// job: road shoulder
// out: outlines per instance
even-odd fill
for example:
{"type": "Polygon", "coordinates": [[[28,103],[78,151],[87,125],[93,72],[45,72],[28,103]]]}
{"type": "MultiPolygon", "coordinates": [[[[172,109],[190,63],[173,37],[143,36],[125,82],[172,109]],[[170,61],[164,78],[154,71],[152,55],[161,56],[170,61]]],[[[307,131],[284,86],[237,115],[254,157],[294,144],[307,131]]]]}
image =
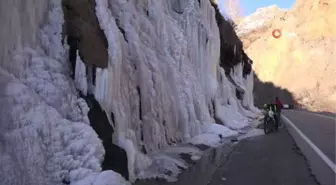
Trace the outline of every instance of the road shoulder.
{"type": "Polygon", "coordinates": [[[289,134],[286,129],[281,129],[280,132],[248,139],[241,142],[235,146],[227,161],[218,168],[209,184],[212,185],[244,185],[248,184],[269,185],[269,184],[276,185],[296,185],[300,184],[311,185],[317,185],[318,183],[310,171],[306,160],[295,143],[293,139],[289,134]]]}
{"type": "MultiPolygon", "coordinates": [[[[291,135],[292,136],[302,152],[306,157],[308,161],[313,173],[321,184],[324,185],[335,184],[335,165],[320,149],[320,148],[313,143],[292,121],[285,116],[283,116],[283,119],[286,124],[288,130],[291,135]]],[[[326,142],[328,143],[322,143],[325,145],[330,143],[326,142]]],[[[322,147],[326,150],[326,146],[322,147]]],[[[296,124],[300,123],[297,120],[296,124]]],[[[307,125],[309,121],[306,121],[307,125]]],[[[302,128],[306,129],[308,128],[304,127],[302,128]]],[[[314,130],[318,130],[315,127],[314,130]]],[[[321,145],[321,142],[317,142],[320,143],[321,145]]],[[[321,127],[316,127],[319,128],[321,127]]],[[[322,136],[321,134],[320,137],[322,136]]]]}

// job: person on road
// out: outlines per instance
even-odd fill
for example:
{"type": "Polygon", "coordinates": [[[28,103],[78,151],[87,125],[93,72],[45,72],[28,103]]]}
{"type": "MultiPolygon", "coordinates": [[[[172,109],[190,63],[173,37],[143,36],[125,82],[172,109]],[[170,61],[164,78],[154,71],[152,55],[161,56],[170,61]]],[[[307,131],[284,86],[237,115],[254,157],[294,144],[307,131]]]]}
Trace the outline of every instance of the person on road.
{"type": "Polygon", "coordinates": [[[276,122],[277,126],[281,125],[280,124],[280,121],[281,111],[283,108],[283,103],[278,99],[280,98],[276,97],[275,101],[274,105],[275,103],[276,109],[276,119],[277,117],[276,122]]]}
{"type": "Polygon", "coordinates": [[[283,103],[278,99],[280,98],[276,97],[275,102],[276,107],[277,111],[277,112],[281,113],[281,111],[283,108],[283,103]]]}

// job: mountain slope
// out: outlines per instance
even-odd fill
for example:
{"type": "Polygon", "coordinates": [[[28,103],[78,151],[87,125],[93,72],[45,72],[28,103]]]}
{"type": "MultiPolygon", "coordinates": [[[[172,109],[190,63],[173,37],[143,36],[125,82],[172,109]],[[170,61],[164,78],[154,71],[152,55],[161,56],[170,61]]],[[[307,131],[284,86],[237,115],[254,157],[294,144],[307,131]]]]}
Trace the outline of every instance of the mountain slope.
{"type": "MultiPolygon", "coordinates": [[[[291,10],[282,10],[274,6],[263,8],[246,18],[238,25],[237,30],[238,35],[242,40],[247,53],[254,62],[253,66],[257,76],[264,82],[271,82],[280,87],[289,90],[294,96],[297,103],[308,109],[316,111],[336,111],[336,83],[334,79],[336,75],[336,69],[334,60],[335,56],[335,43],[336,39],[335,22],[335,0],[304,1],[296,1],[291,10]],[[272,31],[279,28],[282,32],[282,36],[278,39],[272,38],[272,31]]],[[[274,97],[275,95],[281,96],[280,91],[279,94],[266,95],[274,97]]]]}

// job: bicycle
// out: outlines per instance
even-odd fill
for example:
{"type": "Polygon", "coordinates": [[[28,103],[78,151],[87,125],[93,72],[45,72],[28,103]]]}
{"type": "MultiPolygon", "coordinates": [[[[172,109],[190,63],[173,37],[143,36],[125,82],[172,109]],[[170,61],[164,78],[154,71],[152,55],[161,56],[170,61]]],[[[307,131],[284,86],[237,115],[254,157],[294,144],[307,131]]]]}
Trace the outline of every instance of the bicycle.
{"type": "Polygon", "coordinates": [[[266,108],[266,111],[264,119],[264,133],[267,134],[271,132],[278,131],[278,126],[276,122],[275,113],[270,109],[272,108],[268,108],[267,110],[266,108]]]}

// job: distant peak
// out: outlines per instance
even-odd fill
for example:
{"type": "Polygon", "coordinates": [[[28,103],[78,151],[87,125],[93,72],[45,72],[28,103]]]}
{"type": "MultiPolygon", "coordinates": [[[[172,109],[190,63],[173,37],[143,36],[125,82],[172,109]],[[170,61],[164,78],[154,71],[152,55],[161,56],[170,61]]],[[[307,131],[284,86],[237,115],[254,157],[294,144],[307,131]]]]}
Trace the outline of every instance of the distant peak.
{"type": "Polygon", "coordinates": [[[280,10],[280,8],[275,4],[272,5],[264,7],[261,7],[257,9],[255,13],[258,12],[262,12],[274,9],[280,10]]]}

